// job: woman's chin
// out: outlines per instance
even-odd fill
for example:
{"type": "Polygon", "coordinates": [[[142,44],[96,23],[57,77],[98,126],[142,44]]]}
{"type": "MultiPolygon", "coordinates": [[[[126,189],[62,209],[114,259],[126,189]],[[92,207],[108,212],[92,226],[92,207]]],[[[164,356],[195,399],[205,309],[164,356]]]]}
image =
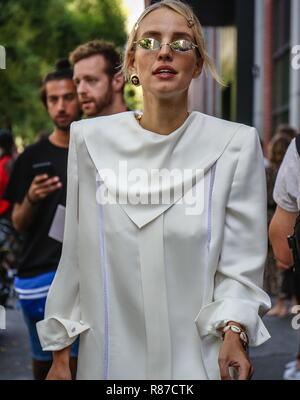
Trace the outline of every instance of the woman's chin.
{"type": "Polygon", "coordinates": [[[149,90],[149,92],[151,92],[154,98],[158,99],[162,99],[167,100],[165,99],[174,100],[174,98],[176,98],[181,97],[184,91],[184,90],[178,88],[171,85],[165,85],[158,88],[157,86],[155,89],[149,90]]]}

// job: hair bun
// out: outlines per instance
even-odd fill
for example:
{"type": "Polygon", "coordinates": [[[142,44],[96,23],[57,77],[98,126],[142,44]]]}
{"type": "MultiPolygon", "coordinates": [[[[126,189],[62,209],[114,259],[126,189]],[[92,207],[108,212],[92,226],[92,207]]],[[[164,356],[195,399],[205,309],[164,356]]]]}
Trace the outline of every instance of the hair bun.
{"type": "Polygon", "coordinates": [[[70,69],[71,67],[71,65],[69,61],[67,60],[69,59],[61,59],[57,61],[55,65],[57,71],[62,70],[70,69]]]}

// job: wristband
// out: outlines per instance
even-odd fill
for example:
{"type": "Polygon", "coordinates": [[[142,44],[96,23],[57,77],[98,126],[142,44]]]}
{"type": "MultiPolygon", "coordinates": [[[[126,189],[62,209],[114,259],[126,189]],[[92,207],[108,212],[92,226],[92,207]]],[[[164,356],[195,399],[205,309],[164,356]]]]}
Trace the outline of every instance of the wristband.
{"type": "Polygon", "coordinates": [[[245,349],[246,347],[247,349],[249,341],[248,338],[248,337],[245,331],[236,325],[232,324],[230,324],[223,328],[222,333],[223,341],[224,339],[225,333],[230,330],[235,333],[238,334],[239,334],[240,339],[245,349]]]}

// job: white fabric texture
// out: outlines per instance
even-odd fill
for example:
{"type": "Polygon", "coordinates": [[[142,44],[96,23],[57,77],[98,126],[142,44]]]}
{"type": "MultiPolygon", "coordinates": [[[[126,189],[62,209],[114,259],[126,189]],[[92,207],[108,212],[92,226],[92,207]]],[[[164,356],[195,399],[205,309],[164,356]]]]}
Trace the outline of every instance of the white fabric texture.
{"type": "MultiPolygon", "coordinates": [[[[252,346],[260,345],[270,337],[261,319],[270,307],[269,296],[261,289],[267,248],[266,189],[263,158],[257,133],[254,128],[217,119],[194,111],[180,128],[165,137],[141,128],[131,111],[127,113],[81,121],[72,124],[68,166],[68,178],[66,220],[62,255],[58,270],[47,298],[45,319],[37,324],[40,340],[44,350],[59,350],[70,345],[80,333],[80,343],[77,379],[220,379],[218,356],[221,342],[217,329],[229,320],[234,320],[246,326],[252,346]],[[204,174],[205,206],[201,215],[187,215],[185,205],[178,195],[170,205],[139,204],[98,204],[96,197],[103,188],[113,191],[113,182],[109,180],[98,182],[97,177],[105,168],[117,171],[119,161],[128,161],[129,171],[135,168],[202,169],[204,174]]],[[[194,175],[194,185],[201,185],[201,179],[194,175]]],[[[126,189],[119,187],[120,193],[126,189]]]]}

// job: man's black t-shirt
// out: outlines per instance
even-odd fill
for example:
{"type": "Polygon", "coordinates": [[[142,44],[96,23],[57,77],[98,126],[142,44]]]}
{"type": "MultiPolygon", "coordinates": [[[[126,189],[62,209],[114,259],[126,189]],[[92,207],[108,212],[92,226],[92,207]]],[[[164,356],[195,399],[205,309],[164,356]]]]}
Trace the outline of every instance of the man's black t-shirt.
{"type": "Polygon", "coordinates": [[[22,252],[18,269],[18,276],[24,278],[33,277],[57,269],[61,254],[62,244],[48,236],[58,204],[66,205],[67,162],[68,154],[68,149],[53,145],[47,138],[39,142],[28,147],[18,158],[15,163],[4,197],[12,203],[22,203],[34,177],[33,164],[44,162],[51,162],[54,168],[55,175],[60,177],[62,188],[52,193],[38,203],[34,221],[28,229],[24,236],[24,247],[22,252]]]}

